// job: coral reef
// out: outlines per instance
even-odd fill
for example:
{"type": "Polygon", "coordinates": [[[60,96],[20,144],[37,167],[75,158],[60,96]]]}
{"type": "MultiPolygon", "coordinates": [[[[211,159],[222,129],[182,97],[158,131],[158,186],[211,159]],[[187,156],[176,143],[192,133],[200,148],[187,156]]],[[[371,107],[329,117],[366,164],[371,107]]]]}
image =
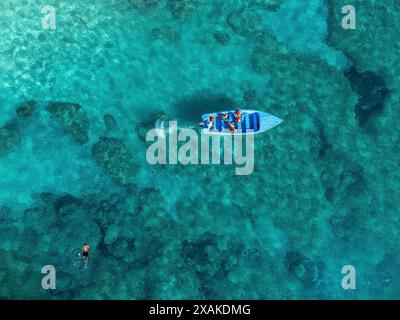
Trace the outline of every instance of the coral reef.
{"type": "Polygon", "coordinates": [[[65,131],[70,134],[78,144],[84,144],[89,141],[87,131],[88,133],[89,122],[85,110],[78,104],[73,103],[57,102],[50,102],[47,107],[48,112],[54,116],[57,121],[61,124],[65,131]]]}
{"type": "Polygon", "coordinates": [[[276,11],[281,5],[284,1],[285,0],[250,0],[249,2],[250,6],[258,6],[264,9],[272,11],[276,11]]]}
{"type": "Polygon", "coordinates": [[[323,268],[322,263],[314,263],[308,259],[300,253],[295,251],[289,251],[286,255],[285,262],[289,272],[301,281],[305,287],[312,287],[316,285],[322,276],[323,268]]]}
{"type": "Polygon", "coordinates": [[[253,36],[261,32],[263,28],[260,16],[258,15],[256,11],[245,7],[240,8],[240,9],[233,11],[228,15],[227,19],[227,23],[236,34],[243,36],[253,36]]]}
{"type": "Polygon", "coordinates": [[[228,33],[220,31],[217,31],[213,33],[213,35],[216,41],[223,45],[224,45],[230,42],[230,37],[228,33]]]}
{"type": "Polygon", "coordinates": [[[193,5],[194,0],[169,0],[168,2],[168,6],[170,10],[172,17],[176,19],[180,19],[186,15],[193,5]]]}
{"type": "Polygon", "coordinates": [[[129,3],[133,8],[138,9],[152,9],[157,8],[162,1],[156,0],[128,0],[129,3]]]}
{"type": "Polygon", "coordinates": [[[142,142],[146,142],[146,136],[148,131],[154,128],[155,128],[155,124],[158,119],[162,119],[168,116],[163,112],[152,112],[144,119],[140,122],[138,124],[135,130],[137,136],[142,142]]]}
{"type": "Polygon", "coordinates": [[[119,139],[105,137],[103,136],[92,146],[92,154],[97,164],[103,168],[112,179],[116,183],[122,186],[127,187],[134,185],[134,177],[137,170],[137,166],[129,149],[119,139]]]}
{"type": "Polygon", "coordinates": [[[26,118],[31,117],[37,108],[37,102],[33,100],[32,100],[21,103],[17,106],[17,110],[16,111],[17,115],[23,118],[26,118]]]}
{"type": "Polygon", "coordinates": [[[106,114],[103,116],[103,120],[107,131],[114,131],[118,129],[118,125],[114,117],[110,114],[106,114]]]}
{"type": "Polygon", "coordinates": [[[0,156],[4,155],[8,151],[19,143],[21,138],[21,133],[19,124],[15,121],[10,121],[0,128],[0,156]]]}
{"type": "Polygon", "coordinates": [[[355,107],[355,114],[361,126],[364,126],[368,121],[370,117],[375,115],[383,110],[386,99],[389,93],[389,91],[385,84],[384,80],[380,77],[373,73],[368,71],[364,72],[359,72],[354,66],[345,72],[345,74],[353,88],[358,94],[360,96],[359,101],[355,107]]]}
{"type": "Polygon", "coordinates": [[[164,26],[160,27],[157,27],[152,29],[150,33],[151,36],[155,39],[166,39],[171,42],[175,42],[179,40],[180,36],[179,32],[175,29],[169,26],[164,26]]]}

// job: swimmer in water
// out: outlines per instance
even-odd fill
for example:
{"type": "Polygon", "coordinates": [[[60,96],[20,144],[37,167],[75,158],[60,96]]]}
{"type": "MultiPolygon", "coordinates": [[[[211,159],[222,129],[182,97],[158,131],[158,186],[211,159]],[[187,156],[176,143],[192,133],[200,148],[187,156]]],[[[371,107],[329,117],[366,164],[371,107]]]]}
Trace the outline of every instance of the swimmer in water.
{"type": "Polygon", "coordinates": [[[88,260],[90,252],[90,248],[88,244],[86,243],[85,242],[82,248],[82,256],[85,263],[86,265],[88,262],[88,260]]]}

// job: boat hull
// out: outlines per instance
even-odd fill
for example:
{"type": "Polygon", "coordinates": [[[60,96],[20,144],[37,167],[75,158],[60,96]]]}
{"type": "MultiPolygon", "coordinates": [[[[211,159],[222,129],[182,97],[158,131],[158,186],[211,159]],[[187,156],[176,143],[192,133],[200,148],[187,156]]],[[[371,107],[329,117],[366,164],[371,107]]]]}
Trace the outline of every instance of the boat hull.
{"type": "MultiPolygon", "coordinates": [[[[227,128],[223,129],[220,131],[216,129],[203,128],[202,133],[210,135],[247,135],[251,134],[253,135],[268,131],[269,130],[280,124],[283,120],[269,113],[256,110],[248,109],[240,109],[244,118],[247,115],[254,114],[258,113],[259,119],[259,126],[258,130],[247,129],[244,131],[240,130],[241,124],[238,125],[237,132],[233,133],[227,128]]],[[[233,111],[221,111],[221,112],[205,114],[202,117],[203,121],[207,121],[210,116],[218,117],[218,115],[223,114],[227,114],[233,111]]]]}

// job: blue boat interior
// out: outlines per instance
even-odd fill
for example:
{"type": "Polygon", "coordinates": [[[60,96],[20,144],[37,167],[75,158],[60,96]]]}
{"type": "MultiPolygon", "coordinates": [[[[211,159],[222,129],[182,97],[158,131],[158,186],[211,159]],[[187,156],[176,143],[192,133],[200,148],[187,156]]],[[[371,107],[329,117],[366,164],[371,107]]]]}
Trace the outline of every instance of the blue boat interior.
{"type": "MultiPolygon", "coordinates": [[[[234,122],[235,116],[233,112],[229,112],[227,121],[222,119],[222,112],[215,115],[213,128],[211,126],[211,130],[216,130],[220,132],[229,129],[229,123],[235,123],[235,128],[240,132],[244,133],[248,130],[252,130],[256,132],[260,130],[260,116],[258,112],[250,113],[244,113],[241,117],[241,121],[236,123],[234,122]]],[[[204,120],[203,124],[203,128],[206,129],[208,128],[209,118],[204,120]]]]}

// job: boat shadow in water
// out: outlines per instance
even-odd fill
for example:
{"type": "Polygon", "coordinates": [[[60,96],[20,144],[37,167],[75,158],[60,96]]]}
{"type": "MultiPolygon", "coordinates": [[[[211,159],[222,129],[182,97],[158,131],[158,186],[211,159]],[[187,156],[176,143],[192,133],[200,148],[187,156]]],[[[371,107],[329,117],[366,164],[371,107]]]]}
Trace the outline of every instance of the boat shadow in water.
{"type": "Polygon", "coordinates": [[[201,121],[201,115],[216,111],[217,110],[229,110],[235,108],[235,102],[231,99],[227,97],[223,94],[203,93],[200,93],[184,98],[172,106],[172,115],[178,122],[181,121],[184,123],[190,123],[195,124],[201,121]]]}
{"type": "Polygon", "coordinates": [[[173,104],[168,112],[162,111],[151,112],[147,117],[140,122],[136,128],[136,133],[139,139],[145,142],[146,133],[151,129],[156,128],[164,130],[167,134],[168,131],[169,121],[176,121],[179,128],[198,128],[198,123],[202,121],[202,114],[210,112],[214,112],[217,110],[234,109],[235,104],[233,100],[222,94],[209,93],[205,92],[186,97],[173,104]]]}

